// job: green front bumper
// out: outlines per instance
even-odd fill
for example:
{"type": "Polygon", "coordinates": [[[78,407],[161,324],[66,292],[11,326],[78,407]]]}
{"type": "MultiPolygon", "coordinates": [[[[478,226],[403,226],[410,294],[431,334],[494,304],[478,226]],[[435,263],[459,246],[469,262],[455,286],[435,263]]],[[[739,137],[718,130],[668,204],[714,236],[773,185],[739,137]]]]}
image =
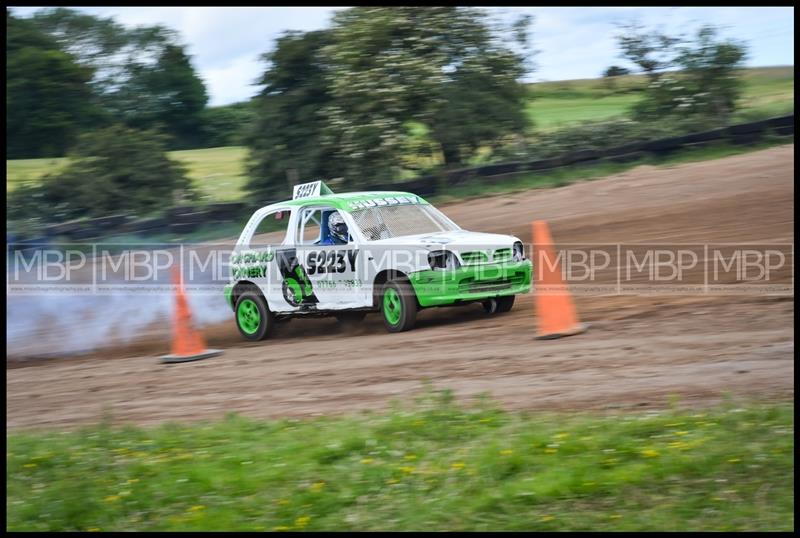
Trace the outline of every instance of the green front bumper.
{"type": "Polygon", "coordinates": [[[417,296],[420,305],[424,307],[452,304],[459,301],[470,301],[486,299],[494,297],[526,293],[530,290],[532,266],[530,259],[521,262],[464,266],[455,270],[427,270],[409,274],[409,278],[417,296]]]}

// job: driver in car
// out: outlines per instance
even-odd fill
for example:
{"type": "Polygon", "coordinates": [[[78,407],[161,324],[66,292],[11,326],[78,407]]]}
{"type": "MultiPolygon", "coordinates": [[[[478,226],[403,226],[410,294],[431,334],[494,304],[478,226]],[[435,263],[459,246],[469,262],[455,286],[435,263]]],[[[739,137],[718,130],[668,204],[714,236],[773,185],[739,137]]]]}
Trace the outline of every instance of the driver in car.
{"type": "Polygon", "coordinates": [[[348,243],[349,235],[347,225],[341,215],[338,211],[333,211],[328,218],[328,235],[320,241],[318,245],[339,245],[348,243]]]}

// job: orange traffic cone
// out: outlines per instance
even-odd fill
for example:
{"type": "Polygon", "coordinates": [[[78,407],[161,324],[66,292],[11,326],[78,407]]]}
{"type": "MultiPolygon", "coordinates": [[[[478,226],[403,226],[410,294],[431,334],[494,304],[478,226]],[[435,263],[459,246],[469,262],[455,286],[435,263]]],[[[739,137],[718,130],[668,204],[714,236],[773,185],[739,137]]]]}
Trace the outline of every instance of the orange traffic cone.
{"type": "Polygon", "coordinates": [[[173,333],[172,354],[161,357],[161,362],[168,363],[187,362],[207,358],[221,354],[223,350],[207,349],[202,334],[193,327],[192,318],[190,310],[183,286],[182,277],[179,266],[175,265],[172,272],[173,283],[177,286],[176,295],[176,307],[174,319],[173,333]]]}
{"type": "Polygon", "coordinates": [[[567,286],[561,278],[561,269],[554,252],[553,243],[546,221],[534,221],[532,226],[533,234],[533,242],[537,251],[542,254],[534,260],[539,263],[540,267],[533,267],[542,276],[537,283],[547,288],[536,293],[535,301],[539,324],[539,330],[535,339],[553,339],[585,332],[589,326],[579,322],[573,301],[567,286]]]}

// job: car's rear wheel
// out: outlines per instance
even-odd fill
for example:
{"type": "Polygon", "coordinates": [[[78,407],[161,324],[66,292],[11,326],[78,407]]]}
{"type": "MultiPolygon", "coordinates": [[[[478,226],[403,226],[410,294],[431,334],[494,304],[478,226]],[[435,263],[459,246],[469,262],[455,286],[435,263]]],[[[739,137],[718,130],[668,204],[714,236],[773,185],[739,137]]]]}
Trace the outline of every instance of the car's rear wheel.
{"type": "Polygon", "coordinates": [[[490,314],[504,313],[510,311],[514,304],[515,299],[514,295],[498,297],[483,302],[483,306],[486,312],[490,314]]]}
{"type": "Polygon", "coordinates": [[[256,341],[265,339],[269,334],[274,324],[274,315],[269,309],[263,296],[258,293],[249,291],[242,294],[238,299],[236,305],[236,321],[239,331],[245,339],[256,341]]]}
{"type": "Polygon", "coordinates": [[[390,281],[384,284],[380,296],[380,306],[386,328],[390,332],[400,332],[412,329],[416,322],[417,308],[417,300],[413,289],[410,283],[406,280],[398,280],[390,281]]]}

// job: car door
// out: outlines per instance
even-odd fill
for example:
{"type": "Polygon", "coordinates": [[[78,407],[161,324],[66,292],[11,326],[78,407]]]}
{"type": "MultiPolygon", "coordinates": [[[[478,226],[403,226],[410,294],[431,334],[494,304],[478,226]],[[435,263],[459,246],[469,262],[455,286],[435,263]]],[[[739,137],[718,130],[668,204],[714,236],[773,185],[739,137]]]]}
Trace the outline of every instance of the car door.
{"type": "Polygon", "coordinates": [[[293,247],[289,242],[289,233],[292,217],[292,208],[276,208],[256,217],[252,223],[248,223],[249,237],[243,237],[235,252],[231,262],[234,279],[238,281],[244,280],[252,282],[260,288],[266,299],[271,310],[277,312],[297,310],[297,305],[293,305],[284,298],[284,279],[281,263],[287,259],[287,253],[293,253],[293,247]]]}
{"type": "Polygon", "coordinates": [[[349,235],[346,242],[340,242],[335,239],[328,224],[331,214],[338,212],[349,228],[352,224],[348,214],[330,206],[312,204],[298,210],[295,229],[295,243],[297,251],[297,257],[303,269],[304,276],[310,284],[313,308],[320,310],[340,310],[367,306],[359,275],[358,246],[353,236],[349,235]]]}

